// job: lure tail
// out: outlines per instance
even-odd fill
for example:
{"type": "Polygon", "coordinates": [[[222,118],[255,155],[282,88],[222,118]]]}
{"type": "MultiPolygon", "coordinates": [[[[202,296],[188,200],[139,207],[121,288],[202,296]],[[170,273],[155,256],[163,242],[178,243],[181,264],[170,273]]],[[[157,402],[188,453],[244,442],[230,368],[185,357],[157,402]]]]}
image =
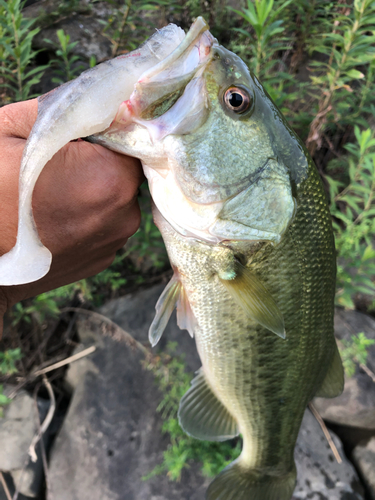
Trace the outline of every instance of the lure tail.
{"type": "Polygon", "coordinates": [[[283,475],[277,473],[273,474],[269,470],[268,474],[263,474],[256,470],[246,468],[241,462],[241,457],[224,469],[214,480],[210,485],[206,494],[206,500],[290,500],[296,483],[296,471],[294,466],[292,471],[283,475]]]}

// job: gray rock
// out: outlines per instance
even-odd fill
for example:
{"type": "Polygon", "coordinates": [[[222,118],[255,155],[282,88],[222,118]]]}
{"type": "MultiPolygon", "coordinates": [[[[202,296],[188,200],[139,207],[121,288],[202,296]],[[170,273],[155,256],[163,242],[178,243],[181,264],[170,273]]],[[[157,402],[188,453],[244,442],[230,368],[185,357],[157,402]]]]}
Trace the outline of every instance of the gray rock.
{"type": "Polygon", "coordinates": [[[70,37],[70,43],[75,42],[80,42],[73,48],[72,53],[81,57],[83,61],[88,61],[91,56],[95,56],[97,63],[101,62],[111,57],[111,44],[109,39],[102,34],[103,30],[103,26],[98,19],[82,15],[77,15],[60,21],[51,26],[40,31],[34,38],[33,43],[36,48],[51,50],[51,45],[44,39],[48,39],[57,44],[58,41],[56,31],[62,28],[70,37]]]}
{"type": "MultiPolygon", "coordinates": [[[[91,360],[89,356],[79,359],[79,362],[74,362],[70,364],[64,379],[66,389],[69,393],[73,393],[79,386],[84,379],[87,373],[91,371],[97,374],[99,374],[95,366],[91,360]]],[[[85,348],[83,343],[76,348],[72,354],[73,355],[77,354],[83,351],[85,348]]],[[[89,341],[85,343],[89,346],[89,341]]],[[[83,324],[82,327],[83,330],[83,324]]]]}
{"type": "MultiPolygon", "coordinates": [[[[75,389],[69,411],[51,454],[50,472],[53,500],[176,500],[201,500],[210,481],[202,477],[198,465],[184,471],[180,483],[170,482],[164,474],[145,481],[141,478],[162,462],[163,451],[168,447],[168,438],[161,433],[161,418],[156,409],[161,397],[151,373],[143,368],[141,351],[122,342],[116,342],[101,324],[90,321],[80,321],[79,333],[85,347],[95,342],[98,348],[88,361],[79,360],[73,365],[85,364],[74,368],[76,376],[69,375],[71,385],[75,389]]],[[[338,438],[334,437],[345,463],[340,466],[333,461],[332,454],[319,426],[312,416],[307,412],[299,436],[295,454],[299,477],[294,499],[310,498],[314,500],[364,500],[355,471],[345,458],[338,438]]],[[[147,331],[154,313],[154,305],[164,286],[157,286],[110,302],[99,310],[136,337],[139,342],[147,343],[147,331]]],[[[163,337],[161,349],[170,340],[178,340],[180,352],[186,353],[191,369],[195,370],[199,365],[195,347],[187,332],[181,332],[172,319],[163,337]]]]}
{"type": "MultiPolygon", "coordinates": [[[[49,476],[53,500],[148,500],[152,499],[167,500],[182,499],[197,500],[202,497],[208,481],[202,478],[194,466],[184,473],[181,483],[170,483],[166,476],[158,476],[143,482],[142,477],[152,471],[154,467],[162,462],[162,455],[168,444],[168,440],[161,432],[161,418],[156,410],[161,398],[154,381],[153,375],[142,367],[143,354],[138,350],[130,347],[124,343],[119,343],[108,337],[103,337],[94,354],[90,356],[91,367],[82,378],[82,372],[79,368],[76,373],[81,373],[79,380],[74,383],[75,389],[69,411],[51,453],[49,476]]],[[[97,325],[94,337],[100,335],[101,327],[97,325]]],[[[80,331],[84,330],[83,337],[87,337],[87,330],[81,324],[80,331]]],[[[74,364],[83,363],[81,359],[74,364]]]]}
{"type": "MultiPolygon", "coordinates": [[[[15,492],[14,484],[10,474],[6,473],[3,473],[3,476],[7,485],[10,494],[12,498],[15,492]]],[[[9,497],[7,496],[3,487],[1,483],[0,484],[0,500],[8,500],[9,497]]],[[[18,500],[28,500],[31,498],[25,496],[21,494],[18,495],[18,500]]]]}
{"type": "Polygon", "coordinates": [[[342,445],[338,437],[333,432],[329,432],[343,461],[340,465],[334,457],[330,447],[318,423],[310,411],[306,410],[295,448],[295,460],[297,468],[297,485],[293,496],[293,500],[309,499],[314,500],[359,500],[364,498],[363,488],[354,467],[345,456],[342,445]]]}
{"type": "MultiPolygon", "coordinates": [[[[137,340],[148,347],[150,347],[148,339],[148,331],[155,314],[155,305],[158,299],[165,287],[166,283],[110,301],[99,309],[100,313],[108,317],[122,328],[127,331],[137,340]]],[[[184,356],[184,360],[187,368],[190,372],[195,372],[201,365],[196,349],[194,341],[186,330],[181,330],[177,327],[176,320],[176,315],[174,312],[159,343],[152,352],[165,351],[168,343],[173,341],[177,344],[175,353],[180,356],[184,356]]]]}
{"type": "MultiPolygon", "coordinates": [[[[314,403],[320,413],[325,420],[338,424],[368,429],[375,429],[375,384],[369,376],[359,368],[355,375],[350,378],[346,377],[344,391],[342,395],[333,399],[315,398],[314,403]]],[[[351,336],[360,332],[364,332],[368,338],[375,340],[375,320],[368,316],[356,311],[351,311],[337,310],[335,316],[335,335],[338,340],[350,340],[351,336]]],[[[369,347],[367,365],[369,369],[375,372],[375,345],[369,347]]]]}
{"type": "Polygon", "coordinates": [[[42,30],[33,38],[33,46],[38,49],[44,49],[51,50],[51,45],[44,39],[48,39],[56,43],[58,42],[56,31],[62,28],[70,37],[70,43],[75,42],[80,42],[72,49],[72,53],[81,57],[83,61],[88,61],[91,56],[95,56],[97,62],[101,62],[106,59],[112,57],[111,42],[109,38],[103,35],[103,26],[98,19],[102,18],[107,19],[111,13],[111,9],[103,3],[96,5],[91,2],[82,0],[76,4],[74,12],[61,2],[58,6],[55,0],[41,0],[29,6],[24,9],[23,13],[26,17],[34,19],[38,18],[38,26],[42,30]],[[61,15],[57,14],[60,8],[61,15]]]}
{"type": "Polygon", "coordinates": [[[353,454],[353,459],[367,487],[370,496],[372,500],[375,500],[375,436],[366,442],[362,442],[354,449],[353,454]]]}
{"type": "MultiPolygon", "coordinates": [[[[39,427],[38,424],[34,400],[26,391],[20,391],[8,406],[4,409],[4,417],[0,419],[0,470],[10,472],[13,479],[14,483],[22,494],[29,497],[37,497],[40,490],[43,479],[43,470],[42,463],[39,451],[37,446],[37,453],[38,459],[34,464],[28,455],[29,447],[34,436],[38,431],[39,427]]],[[[45,418],[49,403],[42,400],[38,400],[38,404],[39,414],[41,419],[45,418]]]]}

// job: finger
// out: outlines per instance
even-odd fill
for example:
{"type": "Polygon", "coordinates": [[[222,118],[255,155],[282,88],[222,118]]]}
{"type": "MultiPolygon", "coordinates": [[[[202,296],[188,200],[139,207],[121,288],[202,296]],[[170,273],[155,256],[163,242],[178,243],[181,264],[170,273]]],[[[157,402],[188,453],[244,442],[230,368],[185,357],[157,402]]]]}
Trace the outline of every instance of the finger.
{"type": "Polygon", "coordinates": [[[106,235],[119,230],[120,219],[124,227],[129,226],[127,238],[138,228],[139,220],[138,208],[136,198],[139,186],[143,179],[143,174],[138,160],[113,153],[99,146],[83,142],[74,142],[62,149],[45,167],[36,185],[33,198],[33,206],[35,219],[42,241],[52,252],[61,245],[64,249],[68,241],[83,241],[92,234],[106,235]],[[129,209],[131,213],[127,216],[129,209]]]}
{"type": "Polygon", "coordinates": [[[5,137],[13,137],[23,139],[27,139],[34,124],[37,116],[38,108],[37,99],[30,99],[32,100],[11,104],[0,108],[0,136],[5,137]]]}

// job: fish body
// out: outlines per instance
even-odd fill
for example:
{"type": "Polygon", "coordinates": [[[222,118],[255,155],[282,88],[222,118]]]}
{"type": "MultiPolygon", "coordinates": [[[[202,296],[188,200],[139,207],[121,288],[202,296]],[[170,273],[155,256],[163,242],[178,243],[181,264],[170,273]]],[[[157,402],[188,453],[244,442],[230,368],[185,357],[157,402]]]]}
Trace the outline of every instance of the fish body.
{"type": "Polygon", "coordinates": [[[296,476],[293,451],[305,407],[315,395],[334,397],[342,391],[343,371],[333,334],[333,302],[335,286],[335,252],[331,221],[321,180],[315,167],[301,144],[259,82],[236,55],[221,47],[208,31],[204,19],[198,18],[185,38],[178,37],[156,62],[148,57],[143,72],[134,79],[132,90],[117,108],[110,124],[105,120],[101,131],[89,139],[109,148],[141,159],[154,202],[154,217],[164,239],[174,272],[173,276],[159,300],[149,335],[152,346],[158,342],[173,310],[177,306],[178,325],[194,335],[202,366],[180,405],[179,420],[183,429],[195,438],[220,441],[243,435],[242,454],[212,482],[207,493],[207,500],[291,500],[296,476]]]}
{"type": "Polygon", "coordinates": [[[181,74],[183,91],[169,88],[166,106],[160,115],[158,108],[150,109],[148,94],[152,81],[140,81],[130,101],[133,117],[125,112],[107,131],[96,137],[95,142],[125,153],[135,152],[141,158],[155,205],[154,217],[165,242],[174,275],[158,303],[156,317],[150,329],[150,342],[156,345],[175,305],[179,325],[194,335],[202,367],[180,404],[179,421],[185,431],[195,438],[219,441],[243,435],[243,449],[240,457],[214,480],[207,493],[207,500],[290,500],[294,488],[296,476],[293,452],[306,404],[316,395],[331,397],[340,393],[343,385],[343,372],[333,333],[333,317],[336,268],[332,225],[322,183],[314,164],[260,84],[238,57],[217,44],[216,40],[205,33],[199,39],[209,55],[201,58],[193,78],[186,84],[181,74]],[[240,113],[225,104],[227,89],[240,92],[250,101],[248,109],[240,113]],[[173,93],[178,94],[177,102],[170,106],[173,93]]]}
{"type": "MultiPolygon", "coordinates": [[[[185,240],[158,214],[156,219],[167,246],[171,262],[176,269],[195,318],[194,336],[203,368],[197,378],[203,378],[215,397],[208,399],[206,387],[202,392],[192,391],[185,396],[179,411],[183,427],[191,435],[200,439],[221,440],[243,434],[243,448],[240,458],[217,478],[208,491],[208,499],[290,500],[295,484],[294,447],[306,405],[316,394],[332,396],[341,390],[342,383],[340,362],[332,332],[332,295],[335,285],[335,267],[333,242],[325,199],[316,168],[312,164],[310,175],[300,188],[298,198],[298,209],[293,222],[278,245],[262,242],[242,247],[240,255],[247,269],[254,273],[276,299],[285,321],[286,340],[282,339],[249,317],[244,310],[230,295],[217,276],[215,248],[202,242],[185,240]],[[330,376],[333,381],[333,392],[321,387],[333,362],[337,369],[330,376]],[[229,415],[216,403],[215,398],[228,410],[229,415]]],[[[234,246],[235,256],[239,255],[234,246]]]]}

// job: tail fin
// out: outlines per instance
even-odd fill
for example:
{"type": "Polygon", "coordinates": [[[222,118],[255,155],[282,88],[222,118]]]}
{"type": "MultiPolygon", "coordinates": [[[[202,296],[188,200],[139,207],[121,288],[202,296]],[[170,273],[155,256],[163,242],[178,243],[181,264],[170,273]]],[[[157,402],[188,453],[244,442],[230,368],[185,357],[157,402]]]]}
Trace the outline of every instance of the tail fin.
{"type": "Polygon", "coordinates": [[[224,469],[213,481],[210,485],[206,493],[206,500],[291,500],[292,495],[296,482],[296,471],[294,466],[292,471],[283,475],[272,472],[268,470],[266,475],[257,470],[244,468],[241,463],[241,458],[239,458],[224,469]]]}

